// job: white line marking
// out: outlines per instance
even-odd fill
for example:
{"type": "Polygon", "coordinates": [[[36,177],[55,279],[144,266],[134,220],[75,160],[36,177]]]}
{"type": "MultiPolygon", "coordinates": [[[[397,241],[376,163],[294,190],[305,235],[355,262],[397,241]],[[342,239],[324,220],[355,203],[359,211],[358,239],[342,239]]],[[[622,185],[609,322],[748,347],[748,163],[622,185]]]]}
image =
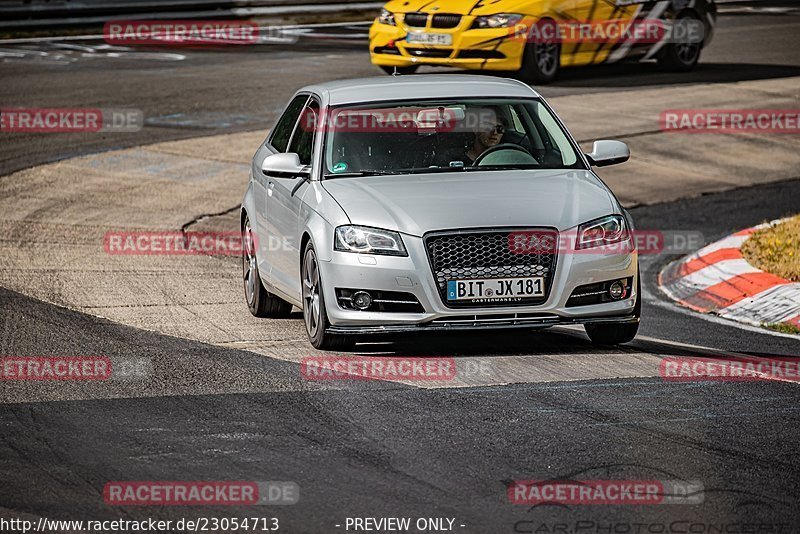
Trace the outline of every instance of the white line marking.
{"type": "MultiPolygon", "coordinates": [[[[766,329],[724,318],[717,315],[697,312],[689,308],[684,307],[677,303],[677,299],[663,286],[658,286],[661,292],[667,296],[667,299],[655,297],[647,301],[652,305],[678,313],[700,319],[717,324],[764,335],[788,338],[797,341],[798,335],[784,333],[766,329]]],[[[637,339],[643,338],[637,335],[637,339]]]]}
{"type": "Polygon", "coordinates": [[[781,323],[800,315],[800,283],[774,286],[752,297],[744,299],[730,306],[719,311],[720,316],[756,325],[781,323]]]}
{"type": "Polygon", "coordinates": [[[706,246],[687,258],[687,261],[701,257],[722,249],[731,248],[739,249],[750,236],[746,235],[738,236],[732,235],[706,246]]]}

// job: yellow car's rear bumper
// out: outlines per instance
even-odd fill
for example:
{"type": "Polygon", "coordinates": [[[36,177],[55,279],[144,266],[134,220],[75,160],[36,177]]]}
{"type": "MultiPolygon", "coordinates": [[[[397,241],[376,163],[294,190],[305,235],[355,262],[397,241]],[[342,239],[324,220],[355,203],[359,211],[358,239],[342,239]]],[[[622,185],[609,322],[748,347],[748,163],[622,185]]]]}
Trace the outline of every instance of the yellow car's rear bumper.
{"type": "MultiPolygon", "coordinates": [[[[448,46],[413,44],[406,43],[407,30],[399,26],[393,26],[375,22],[370,29],[370,51],[372,64],[385,67],[405,67],[415,65],[428,65],[461,68],[471,70],[502,70],[515,71],[520,69],[525,45],[524,37],[515,36],[512,28],[482,29],[464,29],[472,24],[472,20],[466,20],[456,29],[428,29],[428,33],[451,34],[453,44],[448,46]]],[[[415,29],[411,31],[424,31],[415,29]]]]}

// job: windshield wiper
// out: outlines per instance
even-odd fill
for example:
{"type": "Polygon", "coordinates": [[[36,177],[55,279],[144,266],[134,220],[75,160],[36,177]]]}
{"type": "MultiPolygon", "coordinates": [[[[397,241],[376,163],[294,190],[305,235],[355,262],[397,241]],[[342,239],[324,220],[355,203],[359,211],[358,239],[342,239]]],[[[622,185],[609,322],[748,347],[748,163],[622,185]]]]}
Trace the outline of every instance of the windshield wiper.
{"type": "Polygon", "coordinates": [[[492,165],[472,166],[464,168],[467,171],[480,171],[503,170],[521,170],[540,169],[541,167],[535,164],[517,164],[515,165],[492,165]]]}
{"type": "Polygon", "coordinates": [[[360,171],[347,172],[335,173],[329,173],[322,176],[325,178],[339,178],[354,177],[377,176],[395,175],[404,174],[403,172],[395,171],[371,170],[364,170],[360,171]]]}
{"type": "Polygon", "coordinates": [[[409,169],[411,174],[441,173],[454,172],[464,172],[466,168],[462,166],[458,167],[431,167],[417,168],[409,169]]]}

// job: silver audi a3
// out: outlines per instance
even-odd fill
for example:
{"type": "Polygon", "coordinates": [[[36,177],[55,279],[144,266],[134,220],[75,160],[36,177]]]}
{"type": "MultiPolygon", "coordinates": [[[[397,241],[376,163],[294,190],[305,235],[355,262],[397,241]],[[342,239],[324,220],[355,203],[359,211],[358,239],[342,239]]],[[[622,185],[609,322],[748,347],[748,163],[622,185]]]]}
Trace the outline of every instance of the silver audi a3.
{"type": "Polygon", "coordinates": [[[245,297],[251,312],[257,317],[288,317],[294,305],[301,309],[311,345],[321,349],[345,349],[365,334],[510,328],[538,328],[581,323],[594,343],[615,344],[632,341],[638,329],[641,304],[638,260],[631,217],[591,168],[628,161],[629,148],[619,141],[596,141],[590,154],[585,154],[545,100],[528,86],[516,81],[476,76],[426,75],[338,81],[306,87],[296,93],[252,160],[249,184],[242,203],[241,224],[245,239],[243,266],[245,297]]]}

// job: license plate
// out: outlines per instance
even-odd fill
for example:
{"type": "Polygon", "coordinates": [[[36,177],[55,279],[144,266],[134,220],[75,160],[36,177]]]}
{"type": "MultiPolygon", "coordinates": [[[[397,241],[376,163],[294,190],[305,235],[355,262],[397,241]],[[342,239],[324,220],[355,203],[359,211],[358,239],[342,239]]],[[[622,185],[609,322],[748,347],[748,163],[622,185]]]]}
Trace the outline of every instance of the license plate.
{"type": "Polygon", "coordinates": [[[544,281],[542,277],[527,277],[523,278],[478,279],[462,280],[452,280],[447,282],[447,301],[495,301],[512,300],[544,296],[544,281]]]}
{"type": "Polygon", "coordinates": [[[407,35],[406,42],[411,43],[448,46],[452,45],[453,39],[452,34],[425,33],[416,32],[412,32],[407,35]]]}

